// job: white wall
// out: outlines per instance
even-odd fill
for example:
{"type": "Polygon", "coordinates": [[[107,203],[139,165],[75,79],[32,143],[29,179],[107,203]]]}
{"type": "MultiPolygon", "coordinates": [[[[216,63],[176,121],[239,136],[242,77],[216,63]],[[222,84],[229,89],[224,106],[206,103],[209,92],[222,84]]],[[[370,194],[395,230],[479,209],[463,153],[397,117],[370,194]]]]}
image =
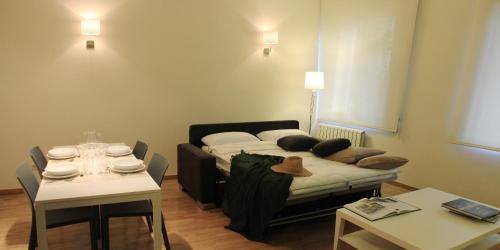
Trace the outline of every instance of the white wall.
{"type": "Polygon", "coordinates": [[[164,153],[172,164],[167,174],[176,174],[176,144],[187,141],[188,125],[199,123],[250,121],[282,119],[299,119],[303,128],[307,130],[308,108],[310,92],[303,88],[304,72],[316,69],[316,51],[319,16],[319,1],[303,0],[288,1],[244,0],[182,1],[166,0],[137,1],[127,0],[95,1],[0,1],[0,148],[3,169],[0,178],[0,189],[19,187],[15,178],[15,168],[23,161],[31,162],[27,153],[31,146],[38,145],[47,150],[54,145],[74,144],[83,141],[83,131],[94,129],[102,133],[106,141],[133,144],[138,137],[149,143],[151,152],[164,153]],[[101,35],[95,39],[96,51],[86,51],[84,47],[85,39],[80,33],[80,15],[88,11],[97,12],[101,21],[101,35]],[[262,56],[261,31],[269,28],[279,32],[280,44],[273,47],[271,57],[262,56]]]}
{"type": "Polygon", "coordinates": [[[469,31],[472,21],[475,1],[465,0],[420,0],[419,12],[417,18],[412,64],[409,70],[409,78],[407,94],[403,108],[403,113],[399,133],[393,134],[372,131],[368,131],[368,146],[386,149],[392,154],[405,156],[410,160],[409,164],[403,168],[399,181],[415,187],[433,187],[495,205],[500,207],[500,153],[450,144],[448,140],[450,134],[454,97],[456,93],[469,31]]]}
{"type": "MultiPolygon", "coordinates": [[[[14,175],[15,167],[23,161],[29,161],[28,149],[37,143],[46,150],[55,145],[79,143],[84,131],[93,128],[101,132],[107,141],[122,141],[132,144],[139,137],[148,142],[152,151],[164,153],[173,164],[168,173],[175,173],[176,144],[187,141],[188,124],[204,122],[223,122],[280,119],[300,119],[303,128],[307,129],[308,109],[310,92],[303,89],[304,72],[316,69],[316,47],[319,17],[319,1],[301,0],[267,1],[263,0],[157,1],[43,1],[0,1],[0,154],[3,170],[0,176],[0,189],[18,187],[14,175]],[[98,11],[102,22],[102,35],[96,38],[96,50],[89,54],[84,48],[85,39],[79,33],[80,14],[88,10],[98,11]],[[261,56],[260,31],[267,25],[280,32],[280,44],[274,48],[270,57],[261,56]]],[[[407,97],[404,104],[400,132],[396,134],[368,131],[368,145],[388,150],[390,154],[403,155],[411,160],[404,168],[399,181],[417,187],[431,186],[500,206],[500,154],[448,144],[449,124],[454,93],[474,4],[472,0],[421,0],[417,20],[413,56],[410,68],[407,97]]]]}

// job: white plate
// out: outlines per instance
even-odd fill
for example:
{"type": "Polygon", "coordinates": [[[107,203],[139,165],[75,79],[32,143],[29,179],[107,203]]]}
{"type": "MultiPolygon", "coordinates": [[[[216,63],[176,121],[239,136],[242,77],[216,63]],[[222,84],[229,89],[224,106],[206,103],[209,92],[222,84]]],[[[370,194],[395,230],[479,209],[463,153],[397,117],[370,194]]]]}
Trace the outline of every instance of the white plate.
{"type": "Polygon", "coordinates": [[[59,159],[63,158],[65,159],[76,156],[77,154],[77,152],[75,148],[66,147],[62,147],[60,148],[54,148],[48,151],[48,155],[50,158],[59,159]]]}
{"type": "Polygon", "coordinates": [[[144,170],[146,168],[144,164],[142,164],[140,168],[136,169],[126,170],[116,169],[112,167],[111,166],[111,171],[119,173],[133,173],[140,172],[144,170]]]}
{"type": "Polygon", "coordinates": [[[70,159],[74,158],[78,156],[79,155],[75,153],[75,154],[63,157],[57,157],[49,155],[47,155],[49,159],[56,160],[63,160],[70,159]]]}
{"type": "Polygon", "coordinates": [[[118,154],[117,154],[106,152],[106,155],[111,157],[115,157],[126,156],[132,154],[132,153],[131,149],[130,151],[118,154]]]}
{"type": "Polygon", "coordinates": [[[136,170],[143,166],[143,162],[144,161],[133,158],[127,158],[123,159],[119,159],[112,162],[112,165],[114,169],[125,171],[130,170],[136,170]]]}
{"type": "Polygon", "coordinates": [[[126,145],[115,145],[113,146],[109,146],[106,151],[107,154],[118,155],[127,153],[132,151],[131,150],[130,147],[126,145]]]}
{"type": "Polygon", "coordinates": [[[65,163],[67,164],[50,165],[52,166],[46,168],[45,171],[48,174],[52,176],[64,176],[73,174],[77,172],[78,172],[78,165],[69,163],[65,163]]]}
{"type": "Polygon", "coordinates": [[[43,171],[42,176],[49,179],[62,179],[71,178],[79,175],[80,174],[77,170],[77,172],[72,174],[61,176],[63,175],[59,176],[55,176],[51,175],[46,172],[44,172],[43,171]]]}

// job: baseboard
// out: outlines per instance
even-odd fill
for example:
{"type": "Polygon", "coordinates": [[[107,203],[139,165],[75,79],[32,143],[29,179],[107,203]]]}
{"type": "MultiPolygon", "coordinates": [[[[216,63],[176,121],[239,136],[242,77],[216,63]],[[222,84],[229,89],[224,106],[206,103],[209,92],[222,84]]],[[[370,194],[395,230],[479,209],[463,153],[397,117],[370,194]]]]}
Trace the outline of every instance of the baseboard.
{"type": "Polygon", "coordinates": [[[166,175],[164,176],[164,180],[168,180],[177,179],[177,175],[175,174],[173,175],[166,175]]]}
{"type": "Polygon", "coordinates": [[[202,210],[208,210],[216,208],[216,204],[214,203],[202,203],[198,201],[196,201],[197,206],[202,210]]]}
{"type": "MultiPolygon", "coordinates": [[[[6,195],[23,193],[23,190],[20,188],[17,188],[13,189],[6,189],[0,190],[0,195],[6,195]]],[[[419,189],[414,187],[395,181],[390,181],[386,183],[403,188],[413,191],[417,190],[419,189]]],[[[168,180],[177,179],[177,175],[173,174],[175,175],[166,175],[164,176],[164,180],[168,180]]]]}
{"type": "MultiPolygon", "coordinates": [[[[7,195],[18,194],[23,193],[23,189],[21,188],[16,188],[12,189],[0,189],[0,195],[7,195]]],[[[164,175],[164,180],[168,180],[177,179],[177,175],[166,175],[165,177],[164,175]]]]}
{"type": "Polygon", "coordinates": [[[0,195],[7,195],[18,194],[23,193],[23,189],[21,188],[16,188],[14,189],[4,189],[0,190],[0,195]]]}
{"type": "Polygon", "coordinates": [[[412,191],[418,190],[418,188],[413,187],[396,181],[390,181],[386,183],[388,183],[388,184],[402,188],[412,191]]]}

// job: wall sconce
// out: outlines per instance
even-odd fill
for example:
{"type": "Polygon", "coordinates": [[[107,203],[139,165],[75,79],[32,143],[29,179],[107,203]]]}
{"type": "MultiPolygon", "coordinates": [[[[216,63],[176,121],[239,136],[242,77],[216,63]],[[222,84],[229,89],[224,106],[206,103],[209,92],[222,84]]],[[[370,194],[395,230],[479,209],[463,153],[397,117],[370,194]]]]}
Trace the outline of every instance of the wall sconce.
{"type": "MultiPolygon", "coordinates": [[[[83,35],[92,36],[96,36],[100,34],[100,20],[96,19],[83,19],[81,22],[81,34],[83,35]]],[[[89,49],[94,49],[95,47],[94,40],[90,39],[86,41],[86,48],[89,49]]]]}
{"type": "MultiPolygon", "coordinates": [[[[278,34],[278,32],[263,32],[263,43],[266,45],[274,45],[279,43],[278,34]]],[[[267,46],[269,47],[264,48],[263,53],[265,55],[269,55],[271,51],[271,46],[267,46]]]]}

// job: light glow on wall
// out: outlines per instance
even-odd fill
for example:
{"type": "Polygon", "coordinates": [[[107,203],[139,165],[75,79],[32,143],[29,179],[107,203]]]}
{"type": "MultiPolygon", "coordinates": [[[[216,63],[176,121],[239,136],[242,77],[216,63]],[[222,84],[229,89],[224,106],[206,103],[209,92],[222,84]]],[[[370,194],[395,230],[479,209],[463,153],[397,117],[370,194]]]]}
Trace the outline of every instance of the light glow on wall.
{"type": "Polygon", "coordinates": [[[267,45],[272,45],[277,44],[279,43],[278,32],[263,32],[263,43],[267,45]]]}
{"type": "Polygon", "coordinates": [[[100,20],[96,19],[83,19],[81,22],[81,34],[84,35],[96,36],[100,34],[100,20]]]}

